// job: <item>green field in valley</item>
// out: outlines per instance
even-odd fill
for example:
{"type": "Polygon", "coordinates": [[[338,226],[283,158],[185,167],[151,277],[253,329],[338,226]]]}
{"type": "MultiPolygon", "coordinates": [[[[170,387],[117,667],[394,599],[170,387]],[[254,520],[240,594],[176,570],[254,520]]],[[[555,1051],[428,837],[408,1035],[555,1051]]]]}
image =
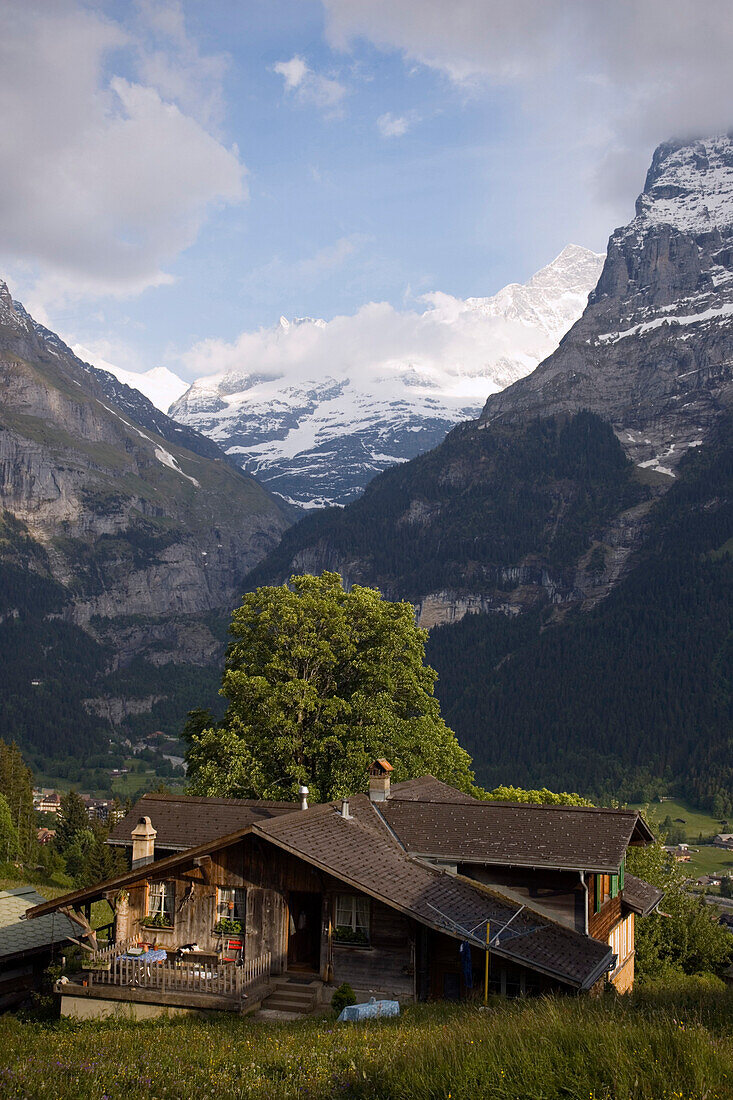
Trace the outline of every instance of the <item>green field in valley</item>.
{"type": "MultiPolygon", "coordinates": [[[[723,830],[723,821],[715,818],[706,812],[691,808],[689,804],[678,800],[641,804],[629,804],[629,808],[642,810],[654,832],[658,833],[661,825],[669,815],[674,828],[685,829],[686,841],[692,849],[690,862],[683,865],[692,878],[713,873],[733,874],[733,851],[717,848],[709,844],[699,844],[700,835],[707,841],[723,830]]],[[[733,832],[732,821],[730,831],[733,832]]]]}

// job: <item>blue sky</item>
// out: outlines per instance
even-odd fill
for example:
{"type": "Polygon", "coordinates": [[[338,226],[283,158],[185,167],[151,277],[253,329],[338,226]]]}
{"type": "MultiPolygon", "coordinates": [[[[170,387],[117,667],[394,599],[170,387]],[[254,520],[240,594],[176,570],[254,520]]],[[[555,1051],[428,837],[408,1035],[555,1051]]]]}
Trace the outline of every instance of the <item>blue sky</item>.
{"type": "Polygon", "coordinates": [[[703,17],[691,0],[631,0],[626,5],[559,0],[316,0],[146,0],[100,3],[7,0],[0,15],[0,109],[11,122],[0,164],[6,199],[0,208],[0,271],[35,314],[63,335],[130,369],[163,365],[185,374],[184,355],[204,339],[234,341],[239,334],[291,316],[352,314],[367,302],[386,301],[399,309],[420,309],[420,295],[436,289],[460,297],[492,294],[508,281],[523,281],[572,241],[601,251],[612,228],[630,218],[653,146],[677,132],[729,126],[731,9],[723,0],[710,0],[703,17]]]}

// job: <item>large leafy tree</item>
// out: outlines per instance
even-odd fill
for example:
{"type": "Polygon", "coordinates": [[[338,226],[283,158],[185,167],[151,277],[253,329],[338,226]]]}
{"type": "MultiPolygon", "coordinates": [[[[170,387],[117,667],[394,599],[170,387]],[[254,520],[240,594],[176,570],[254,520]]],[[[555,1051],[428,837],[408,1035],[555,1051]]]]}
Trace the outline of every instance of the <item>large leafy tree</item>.
{"type": "Polygon", "coordinates": [[[356,586],[346,591],[338,574],[327,572],[319,576],[293,576],[287,585],[259,588],[243,598],[242,606],[234,612],[230,629],[235,639],[229,647],[221,692],[229,701],[225,718],[217,725],[206,711],[193,711],[185,731],[190,789],[194,794],[293,799],[301,782],[309,786],[314,799],[327,800],[365,788],[368,765],[377,757],[389,758],[398,780],[429,773],[463,789],[472,789],[471,761],[443,720],[434,693],[435,672],[424,663],[426,632],[417,628],[411,604],[386,602],[377,590],[356,586]]]}

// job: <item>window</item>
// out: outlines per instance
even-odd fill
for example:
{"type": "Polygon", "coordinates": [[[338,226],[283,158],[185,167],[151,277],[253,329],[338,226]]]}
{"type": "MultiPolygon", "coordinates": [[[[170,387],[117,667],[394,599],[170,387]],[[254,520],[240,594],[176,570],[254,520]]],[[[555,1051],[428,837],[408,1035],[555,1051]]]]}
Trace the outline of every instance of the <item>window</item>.
{"type": "Polygon", "coordinates": [[[634,927],[633,914],[630,914],[614,928],[609,937],[609,945],[617,957],[616,971],[620,969],[634,949],[634,927]]]}
{"type": "Polygon", "coordinates": [[[217,891],[217,920],[235,920],[241,922],[246,920],[246,890],[241,888],[219,887],[217,891]]]}
{"type": "Polygon", "coordinates": [[[149,883],[147,911],[148,922],[154,926],[164,926],[173,924],[175,886],[174,882],[149,883]]]}
{"type": "Polygon", "coordinates": [[[365,945],[369,944],[370,902],[368,898],[357,895],[338,895],[336,901],[335,924],[334,937],[339,942],[365,945]]]}
{"type": "Polygon", "coordinates": [[[617,879],[618,876],[595,874],[595,900],[594,912],[599,913],[606,900],[610,897],[615,897],[617,892],[613,893],[613,879],[617,879]]]}

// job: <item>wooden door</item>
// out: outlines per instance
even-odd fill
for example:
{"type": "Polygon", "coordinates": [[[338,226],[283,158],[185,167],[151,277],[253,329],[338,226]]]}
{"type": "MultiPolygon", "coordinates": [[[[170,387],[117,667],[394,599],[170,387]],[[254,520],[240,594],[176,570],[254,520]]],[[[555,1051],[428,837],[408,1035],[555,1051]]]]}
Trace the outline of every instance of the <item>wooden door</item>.
{"type": "Polygon", "coordinates": [[[288,968],[318,971],[320,963],[320,929],[322,900],[320,894],[300,891],[291,891],[289,895],[288,946],[288,968]]]}

